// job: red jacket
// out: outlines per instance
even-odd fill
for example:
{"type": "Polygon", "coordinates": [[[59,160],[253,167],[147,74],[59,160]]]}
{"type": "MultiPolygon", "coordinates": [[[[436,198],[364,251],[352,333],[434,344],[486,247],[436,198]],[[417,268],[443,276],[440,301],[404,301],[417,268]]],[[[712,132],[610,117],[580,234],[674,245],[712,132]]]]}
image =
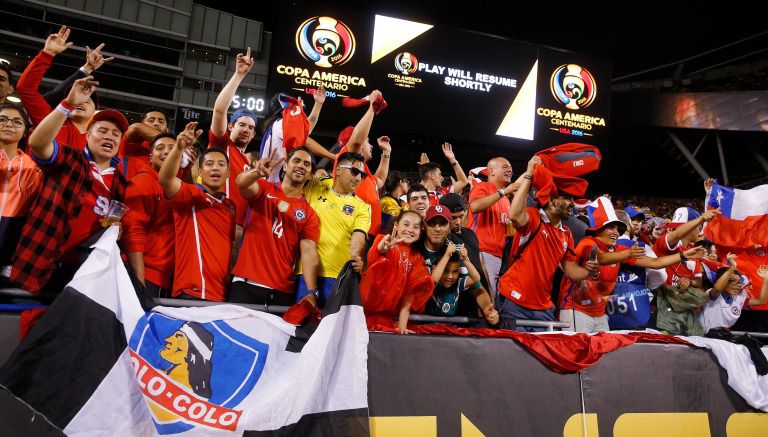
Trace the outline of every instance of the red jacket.
{"type": "Polygon", "coordinates": [[[144,252],[145,279],[165,289],[171,289],[174,269],[174,227],[172,211],[159,183],[157,174],[152,167],[148,166],[138,171],[128,185],[124,202],[129,208],[123,220],[124,232],[122,239],[125,253],[144,252]]]}
{"type": "MultiPolygon", "coordinates": [[[[34,126],[38,125],[53,109],[39,92],[39,87],[45,74],[52,64],[53,57],[42,50],[28,65],[17,82],[16,88],[18,95],[34,126]]],[[[69,146],[76,150],[82,151],[86,145],[86,140],[85,133],[81,133],[76,126],[67,120],[58,133],[55,138],[60,144],[64,144],[69,146]]]]}

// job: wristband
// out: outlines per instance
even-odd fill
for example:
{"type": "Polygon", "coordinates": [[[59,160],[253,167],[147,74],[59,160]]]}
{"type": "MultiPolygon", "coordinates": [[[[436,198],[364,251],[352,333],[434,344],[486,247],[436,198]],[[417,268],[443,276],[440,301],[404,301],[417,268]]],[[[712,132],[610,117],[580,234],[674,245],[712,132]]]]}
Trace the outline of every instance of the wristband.
{"type": "Polygon", "coordinates": [[[681,251],[680,254],[680,262],[682,263],[687,261],[687,259],[683,253],[681,251]]]}
{"type": "Polygon", "coordinates": [[[79,69],[81,72],[87,76],[91,75],[90,74],[85,68],[84,66],[81,66],[79,69]]]}
{"type": "Polygon", "coordinates": [[[449,163],[452,168],[454,166],[459,162],[455,161],[451,163],[449,163]]]}
{"type": "Polygon", "coordinates": [[[69,111],[72,111],[76,109],[76,106],[70,104],[65,100],[67,99],[63,99],[60,103],[60,106],[69,111]]]}
{"type": "Polygon", "coordinates": [[[527,173],[522,176],[526,179],[531,180],[532,182],[533,178],[531,175],[528,175],[527,173]]]}
{"type": "Polygon", "coordinates": [[[311,294],[317,297],[319,297],[319,291],[316,289],[312,290],[307,290],[309,295],[310,294],[311,294]]]}
{"type": "Polygon", "coordinates": [[[57,111],[61,113],[66,117],[68,118],[74,110],[68,109],[63,105],[65,104],[60,104],[54,109],[57,111]]]}
{"type": "Polygon", "coordinates": [[[506,196],[505,195],[505,194],[503,189],[499,189],[498,192],[498,193],[500,199],[506,196]]]}
{"type": "Polygon", "coordinates": [[[391,155],[389,154],[383,154],[382,153],[381,158],[390,158],[391,155]]]}

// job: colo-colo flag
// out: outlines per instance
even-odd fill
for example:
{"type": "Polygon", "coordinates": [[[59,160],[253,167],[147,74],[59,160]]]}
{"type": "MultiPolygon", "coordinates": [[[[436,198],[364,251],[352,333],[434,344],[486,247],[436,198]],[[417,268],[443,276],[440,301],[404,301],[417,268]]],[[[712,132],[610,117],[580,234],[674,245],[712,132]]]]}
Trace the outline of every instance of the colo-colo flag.
{"type": "Polygon", "coordinates": [[[111,229],[97,242],[91,255],[40,321],[0,371],[0,385],[9,392],[0,393],[0,411],[24,405],[32,416],[43,415],[48,422],[68,435],[87,436],[218,435],[368,435],[367,354],[368,338],[356,276],[348,264],[341,274],[321,322],[312,329],[296,327],[275,316],[232,305],[187,308],[153,307],[146,311],[119,256],[116,227],[111,229]]]}

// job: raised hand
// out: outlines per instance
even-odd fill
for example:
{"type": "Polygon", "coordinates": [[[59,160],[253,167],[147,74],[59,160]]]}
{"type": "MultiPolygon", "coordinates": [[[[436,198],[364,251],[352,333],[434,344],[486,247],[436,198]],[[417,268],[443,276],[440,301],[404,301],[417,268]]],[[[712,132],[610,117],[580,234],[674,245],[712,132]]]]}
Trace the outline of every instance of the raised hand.
{"type": "Polygon", "coordinates": [[[726,262],[730,269],[736,269],[738,264],[734,261],[737,257],[737,255],[729,252],[726,257],[726,262]]]}
{"type": "Polygon", "coordinates": [[[74,106],[81,105],[89,100],[99,83],[93,79],[93,76],[88,76],[83,78],[82,78],[75,81],[72,86],[69,93],[66,98],[67,104],[74,106]]]}
{"type": "Polygon", "coordinates": [[[369,97],[369,104],[372,106],[374,103],[377,97],[382,95],[382,93],[378,90],[374,90],[369,94],[368,99],[369,97]]]}
{"type": "Polygon", "coordinates": [[[719,208],[715,209],[711,209],[704,212],[701,217],[706,222],[708,222],[715,218],[717,215],[721,214],[721,210],[722,209],[719,208]]]}
{"type": "Polygon", "coordinates": [[[237,54],[236,60],[236,64],[235,69],[236,73],[243,75],[247,74],[251,69],[254,63],[254,61],[251,55],[251,49],[252,48],[248,47],[245,56],[241,53],[237,54]]]}
{"type": "Polygon", "coordinates": [[[450,143],[444,142],[441,147],[444,155],[448,160],[450,164],[456,160],[455,155],[452,149],[452,145],[450,143]]]}
{"type": "Polygon", "coordinates": [[[270,156],[257,161],[254,166],[261,177],[266,177],[270,175],[285,159],[285,157],[275,159],[276,149],[272,149],[270,156]]]}
{"type": "Polygon", "coordinates": [[[52,34],[47,37],[44,48],[43,50],[50,55],[55,56],[69,48],[74,44],[71,42],[67,42],[71,29],[64,25],[62,25],[57,33],[52,34]]]}
{"type": "Polygon", "coordinates": [[[177,137],[176,143],[176,147],[182,150],[185,150],[189,147],[193,147],[198,138],[202,135],[203,131],[202,129],[196,130],[198,122],[194,121],[188,123],[185,128],[177,137]]]}
{"type": "Polygon", "coordinates": [[[384,236],[377,247],[378,251],[382,254],[386,253],[390,250],[397,244],[403,241],[403,238],[396,238],[396,229],[393,228],[392,233],[384,236]]]}
{"type": "Polygon", "coordinates": [[[314,101],[317,103],[322,104],[325,102],[326,98],[326,91],[325,87],[321,84],[313,95],[314,101]]]}
{"type": "Polygon", "coordinates": [[[89,75],[90,74],[99,69],[104,63],[112,61],[115,57],[104,58],[101,52],[106,43],[102,43],[98,46],[92,50],[86,45],[86,63],[83,67],[89,75]]]}
{"type": "Polygon", "coordinates": [[[711,190],[715,182],[715,179],[711,178],[707,178],[704,182],[704,187],[705,193],[709,193],[711,190]]]}
{"type": "Polygon", "coordinates": [[[391,149],[390,138],[387,136],[382,136],[377,139],[377,141],[378,145],[381,150],[383,154],[389,154],[391,153],[391,149]]]}
{"type": "Polygon", "coordinates": [[[538,156],[533,156],[529,161],[527,167],[527,172],[531,175],[532,175],[536,166],[542,164],[542,159],[538,156]]]}
{"type": "Polygon", "coordinates": [[[418,162],[419,165],[423,165],[429,163],[430,161],[428,156],[427,153],[421,153],[420,158],[418,162]]]}
{"type": "Polygon", "coordinates": [[[757,273],[757,275],[763,279],[764,281],[768,281],[768,265],[762,265],[758,268],[757,273]]]}
{"type": "Polygon", "coordinates": [[[447,240],[446,245],[446,256],[450,256],[456,251],[456,247],[455,243],[449,240],[447,240]]]}

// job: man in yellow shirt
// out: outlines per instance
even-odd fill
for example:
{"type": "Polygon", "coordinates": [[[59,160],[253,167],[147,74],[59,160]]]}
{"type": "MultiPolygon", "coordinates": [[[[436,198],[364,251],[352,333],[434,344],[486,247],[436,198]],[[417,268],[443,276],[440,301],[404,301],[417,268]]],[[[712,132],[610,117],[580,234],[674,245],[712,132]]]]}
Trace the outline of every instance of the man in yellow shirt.
{"type": "MultiPolygon", "coordinates": [[[[363,155],[356,153],[347,152],[340,155],[333,178],[313,179],[304,186],[304,195],[320,219],[320,235],[317,245],[320,262],[318,276],[318,289],[312,290],[307,288],[302,275],[298,276],[297,302],[308,295],[314,295],[317,299],[316,306],[323,307],[332,290],[336,278],[347,261],[352,260],[355,271],[361,272],[364,264],[363,257],[366,246],[366,238],[371,222],[371,207],[355,195],[354,191],[366,175],[363,155]]],[[[309,296],[311,302],[316,300],[309,296]]]]}

